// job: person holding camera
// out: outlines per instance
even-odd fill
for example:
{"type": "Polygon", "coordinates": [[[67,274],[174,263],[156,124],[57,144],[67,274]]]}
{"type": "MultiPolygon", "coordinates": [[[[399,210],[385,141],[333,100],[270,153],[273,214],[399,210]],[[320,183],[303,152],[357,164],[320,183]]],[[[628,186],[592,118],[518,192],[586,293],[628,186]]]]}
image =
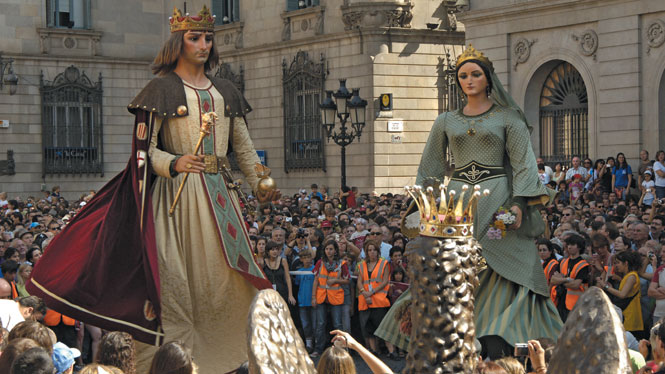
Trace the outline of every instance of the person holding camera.
{"type": "Polygon", "coordinates": [[[311,244],[310,238],[309,234],[306,229],[302,228],[297,228],[295,239],[294,239],[287,243],[287,250],[288,254],[287,258],[292,268],[296,268],[301,265],[301,260],[299,259],[300,253],[304,250],[312,250],[312,258],[316,257],[317,248],[311,244]]]}

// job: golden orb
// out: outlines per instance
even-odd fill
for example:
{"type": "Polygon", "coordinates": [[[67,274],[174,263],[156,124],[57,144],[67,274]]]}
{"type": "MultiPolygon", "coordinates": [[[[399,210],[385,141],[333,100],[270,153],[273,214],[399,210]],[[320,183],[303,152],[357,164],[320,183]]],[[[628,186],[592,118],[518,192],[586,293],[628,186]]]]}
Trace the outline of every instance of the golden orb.
{"type": "Polygon", "coordinates": [[[264,194],[268,193],[277,189],[277,187],[276,183],[274,179],[270,177],[264,177],[259,180],[257,188],[259,193],[264,194]]]}

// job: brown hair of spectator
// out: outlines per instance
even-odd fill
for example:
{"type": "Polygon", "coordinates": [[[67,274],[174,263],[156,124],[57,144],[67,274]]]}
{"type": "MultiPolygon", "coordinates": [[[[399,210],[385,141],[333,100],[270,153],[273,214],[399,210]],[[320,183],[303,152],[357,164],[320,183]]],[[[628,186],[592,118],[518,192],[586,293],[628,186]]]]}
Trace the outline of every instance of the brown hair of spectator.
{"type": "Polygon", "coordinates": [[[40,347],[35,347],[27,350],[19,355],[13,362],[11,368],[11,374],[52,374],[56,372],[56,370],[50,354],[44,349],[40,347]]]}
{"type": "Polygon", "coordinates": [[[9,331],[5,328],[0,327],[0,355],[5,350],[9,342],[8,343],[9,338],[8,340],[9,331]]]}
{"type": "Polygon", "coordinates": [[[24,338],[28,338],[33,340],[51,354],[53,350],[53,343],[48,328],[38,322],[30,320],[26,320],[17,324],[9,333],[8,340],[10,343],[17,339],[24,338]]]}
{"type": "Polygon", "coordinates": [[[107,334],[101,339],[95,361],[103,365],[115,366],[120,369],[126,374],[136,374],[135,359],[136,356],[134,343],[131,335],[125,332],[114,331],[107,334]]]}
{"type": "Polygon", "coordinates": [[[491,361],[488,362],[480,361],[476,367],[474,374],[509,374],[505,369],[496,363],[491,361]]]}
{"type": "Polygon", "coordinates": [[[192,374],[195,367],[189,349],[184,346],[184,344],[178,341],[163,344],[154,355],[149,372],[149,374],[192,374]]]}
{"type": "Polygon", "coordinates": [[[523,366],[515,358],[511,357],[504,357],[495,361],[498,365],[502,367],[509,374],[526,374],[523,366]]]}
{"type": "Polygon", "coordinates": [[[118,374],[124,374],[121,370],[115,367],[111,366],[103,365],[93,363],[85,366],[79,373],[80,374],[101,374],[105,373],[118,374]]]}
{"type": "Polygon", "coordinates": [[[29,296],[25,297],[20,297],[16,299],[20,305],[20,306],[25,307],[33,308],[33,313],[37,312],[45,315],[47,311],[46,306],[43,300],[36,296],[29,296]]]}
{"type": "Polygon", "coordinates": [[[0,355],[0,373],[10,373],[11,367],[14,360],[22,353],[26,351],[31,348],[40,347],[34,340],[27,338],[18,338],[18,339],[11,341],[7,346],[2,352],[2,355],[0,355]]]}
{"type": "Polygon", "coordinates": [[[374,249],[379,252],[379,256],[381,252],[381,243],[380,241],[371,239],[372,240],[365,240],[365,242],[363,244],[363,249],[365,252],[366,257],[367,255],[367,251],[369,246],[372,245],[376,248],[374,249]]]}
{"type": "Polygon", "coordinates": [[[333,346],[326,349],[321,356],[317,366],[317,373],[344,374],[355,374],[356,370],[354,362],[347,350],[333,346]]]}

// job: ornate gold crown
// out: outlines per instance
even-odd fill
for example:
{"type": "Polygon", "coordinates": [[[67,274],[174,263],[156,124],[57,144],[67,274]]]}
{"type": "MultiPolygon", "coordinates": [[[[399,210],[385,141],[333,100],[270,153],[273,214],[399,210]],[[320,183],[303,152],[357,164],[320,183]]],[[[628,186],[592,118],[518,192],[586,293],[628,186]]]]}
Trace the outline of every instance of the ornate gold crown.
{"type": "Polygon", "coordinates": [[[482,52],[478,51],[470,44],[468,48],[466,48],[464,52],[458,57],[456,64],[457,67],[461,66],[461,64],[468,60],[476,60],[486,65],[486,67],[493,71],[493,64],[482,52]]]}
{"type": "Polygon", "coordinates": [[[205,4],[197,16],[190,16],[188,12],[183,16],[181,11],[174,6],[173,16],[169,18],[170,29],[171,33],[184,30],[197,31],[214,31],[215,18],[205,4]]]}
{"type": "MultiPolygon", "coordinates": [[[[465,206],[464,201],[465,194],[469,189],[469,185],[463,185],[461,193],[456,197],[457,193],[453,190],[449,191],[447,187],[449,179],[447,177],[445,182],[436,189],[430,186],[423,190],[422,186],[408,186],[404,188],[414,200],[419,210],[420,221],[419,228],[420,235],[432,237],[460,239],[473,237],[473,222],[477,209],[477,202],[481,195],[479,185],[475,186],[472,194],[465,206]]],[[[482,194],[487,197],[489,190],[485,189],[482,194]]]]}

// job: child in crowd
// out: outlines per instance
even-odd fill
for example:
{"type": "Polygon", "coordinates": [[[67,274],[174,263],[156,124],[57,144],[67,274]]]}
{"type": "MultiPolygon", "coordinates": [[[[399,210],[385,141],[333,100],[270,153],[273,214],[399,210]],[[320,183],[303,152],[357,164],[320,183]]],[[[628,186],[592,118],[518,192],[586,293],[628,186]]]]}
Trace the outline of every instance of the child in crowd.
{"type": "MultiPolygon", "coordinates": [[[[312,306],[312,288],[315,277],[313,273],[311,274],[299,274],[295,276],[295,284],[299,286],[298,295],[298,303],[300,318],[308,352],[312,352],[314,348],[314,331],[316,324],[316,311],[312,306]]],[[[313,251],[310,249],[304,249],[300,251],[300,260],[303,264],[297,271],[306,271],[310,272],[314,270],[313,261],[313,251]]]]}
{"type": "Polygon", "coordinates": [[[641,203],[648,206],[651,206],[654,200],[655,182],[653,179],[652,171],[647,169],[644,173],[644,179],[641,186],[642,194],[642,198],[641,203]]]}
{"type": "Polygon", "coordinates": [[[584,184],[582,181],[582,176],[579,174],[575,174],[572,181],[569,186],[570,192],[570,194],[571,204],[577,202],[580,197],[581,197],[584,190],[584,184]]]}

